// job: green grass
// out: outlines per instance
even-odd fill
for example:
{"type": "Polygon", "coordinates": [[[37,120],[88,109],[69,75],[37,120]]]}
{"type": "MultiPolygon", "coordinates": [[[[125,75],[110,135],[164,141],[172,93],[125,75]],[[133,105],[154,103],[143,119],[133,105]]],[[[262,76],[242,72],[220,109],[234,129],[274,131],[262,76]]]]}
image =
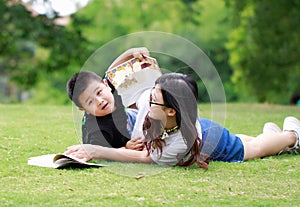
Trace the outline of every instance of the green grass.
{"type": "MultiPolygon", "coordinates": [[[[214,162],[210,163],[208,172],[195,167],[185,168],[176,167],[167,169],[154,165],[147,165],[111,162],[109,167],[78,170],[60,170],[28,166],[26,161],[30,157],[45,154],[63,152],[67,146],[80,143],[75,131],[71,106],[40,106],[18,105],[0,105],[0,206],[158,206],[162,205],[167,206],[300,206],[300,156],[291,155],[277,156],[254,160],[242,163],[230,163],[214,162]],[[140,172],[148,175],[140,179],[134,179],[140,172]]],[[[264,122],[273,121],[282,126],[283,117],[290,115],[300,117],[300,108],[287,106],[250,104],[227,104],[226,118],[223,124],[234,133],[243,133],[255,135],[261,132],[264,122]]],[[[210,105],[200,105],[200,112],[203,117],[211,118],[210,105]]]]}

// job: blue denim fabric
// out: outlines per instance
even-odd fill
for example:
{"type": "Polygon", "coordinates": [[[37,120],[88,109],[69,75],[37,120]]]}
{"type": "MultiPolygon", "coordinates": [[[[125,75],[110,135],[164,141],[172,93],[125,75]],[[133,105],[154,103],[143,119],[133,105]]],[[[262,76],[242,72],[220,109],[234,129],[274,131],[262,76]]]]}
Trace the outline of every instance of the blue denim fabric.
{"type": "MultiPolygon", "coordinates": [[[[209,155],[214,161],[237,162],[242,162],[244,158],[244,147],[242,142],[239,137],[235,135],[230,133],[227,129],[216,123],[208,119],[198,118],[201,126],[202,132],[202,141],[201,152],[209,155]]],[[[137,117],[138,110],[134,109],[126,109],[126,113],[128,118],[127,128],[130,135],[131,136],[136,120],[136,115],[137,117]]]]}
{"type": "Polygon", "coordinates": [[[128,118],[127,121],[127,129],[129,133],[131,139],[132,132],[136,121],[136,117],[138,112],[138,110],[129,108],[127,108],[125,112],[126,112],[128,118]]]}
{"type": "Polygon", "coordinates": [[[216,161],[235,162],[242,162],[244,159],[244,147],[242,142],[239,137],[235,135],[230,133],[227,129],[212,121],[207,119],[199,118],[199,120],[202,130],[202,145],[201,150],[202,152],[211,156],[212,160],[216,161]]]}

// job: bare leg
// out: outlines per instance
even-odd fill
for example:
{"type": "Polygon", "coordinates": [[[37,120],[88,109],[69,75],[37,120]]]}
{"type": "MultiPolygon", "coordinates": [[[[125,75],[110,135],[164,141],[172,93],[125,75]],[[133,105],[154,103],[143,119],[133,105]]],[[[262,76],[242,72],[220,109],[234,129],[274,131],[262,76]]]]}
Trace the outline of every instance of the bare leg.
{"type": "Polygon", "coordinates": [[[237,136],[244,142],[253,141],[251,140],[255,139],[255,137],[243,134],[236,134],[236,136],[237,136]]]}
{"type": "Polygon", "coordinates": [[[256,138],[253,137],[252,141],[248,141],[250,140],[249,136],[245,135],[239,135],[243,143],[244,147],[244,160],[247,160],[257,158],[261,158],[267,156],[274,155],[276,154],[287,147],[293,147],[296,141],[296,136],[294,132],[283,132],[281,133],[276,133],[272,134],[268,133],[258,135],[256,138]]]}

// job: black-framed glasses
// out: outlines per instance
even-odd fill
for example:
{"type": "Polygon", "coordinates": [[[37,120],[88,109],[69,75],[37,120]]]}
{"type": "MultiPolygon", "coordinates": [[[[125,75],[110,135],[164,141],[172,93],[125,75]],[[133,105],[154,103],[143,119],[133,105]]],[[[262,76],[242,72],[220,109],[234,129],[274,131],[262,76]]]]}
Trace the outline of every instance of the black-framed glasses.
{"type": "Polygon", "coordinates": [[[150,107],[153,105],[166,106],[166,105],[160,103],[154,102],[152,100],[152,94],[154,87],[153,87],[150,92],[150,96],[149,103],[150,107]]]}
{"type": "Polygon", "coordinates": [[[165,106],[166,105],[158,103],[150,101],[149,102],[150,107],[153,105],[165,106]]]}

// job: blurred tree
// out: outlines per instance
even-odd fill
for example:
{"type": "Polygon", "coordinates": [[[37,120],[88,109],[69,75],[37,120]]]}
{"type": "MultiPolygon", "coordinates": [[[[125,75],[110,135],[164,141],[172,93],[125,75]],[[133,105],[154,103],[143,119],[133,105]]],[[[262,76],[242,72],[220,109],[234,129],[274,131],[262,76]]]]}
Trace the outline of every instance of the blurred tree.
{"type": "MultiPolygon", "coordinates": [[[[260,1],[256,0],[243,1],[233,0],[178,0],[161,2],[161,0],[141,1],[134,1],[128,0],[94,1],[85,8],[71,16],[71,23],[66,26],[55,25],[55,12],[53,19],[49,19],[45,16],[32,16],[19,1],[3,0],[0,3],[0,13],[1,17],[0,26],[0,61],[1,87],[7,76],[23,89],[27,90],[35,86],[35,101],[49,102],[50,98],[42,94],[46,90],[54,101],[61,103],[68,101],[65,92],[65,84],[67,80],[73,73],[78,71],[94,51],[120,36],[142,31],[160,31],[179,35],[193,42],[207,54],[214,64],[223,82],[228,101],[240,100],[265,101],[280,103],[287,103],[291,94],[300,92],[299,45],[300,40],[298,23],[300,19],[300,4],[299,0],[260,1]],[[228,63],[230,53],[230,66],[228,63]]],[[[204,86],[193,70],[179,60],[160,54],[154,54],[164,68],[193,75],[198,80],[202,101],[210,101],[204,86]]],[[[129,47],[140,46],[139,42],[132,44],[125,41],[103,56],[91,67],[101,73],[100,69],[105,70],[115,57],[129,47]]],[[[188,54],[188,48],[178,48],[176,44],[170,44],[170,50],[188,54]]],[[[190,57],[196,60],[198,57],[190,57]]]]}
{"type": "MultiPolygon", "coordinates": [[[[140,31],[157,31],[166,32],[179,35],[193,42],[209,56],[219,72],[225,86],[228,99],[232,102],[236,98],[234,92],[231,91],[232,85],[230,78],[232,71],[228,64],[228,53],[225,47],[227,36],[231,28],[231,24],[228,20],[229,14],[229,8],[226,8],[223,0],[217,0],[213,1],[205,0],[182,0],[166,1],[162,4],[160,0],[144,1],[125,1],[112,0],[110,1],[95,1],[77,14],[85,16],[92,20],[92,24],[86,26],[83,32],[90,40],[94,42],[94,47],[100,47],[112,40],[121,36],[140,31]]],[[[205,86],[201,82],[201,81],[191,68],[173,57],[165,56],[162,54],[153,54],[158,60],[161,66],[170,70],[179,72],[188,73],[198,80],[199,84],[201,101],[209,101],[205,86]]],[[[110,53],[111,58],[123,52],[124,48],[142,45],[129,45],[125,41],[123,45],[119,45],[110,53]]],[[[185,54],[189,53],[188,48],[179,48],[175,45],[169,45],[169,50],[177,51],[185,54]]],[[[98,64],[103,68],[107,67],[112,60],[109,58],[98,64]]],[[[190,57],[196,60],[200,57],[190,57]]]]}
{"type": "Polygon", "coordinates": [[[247,1],[239,1],[228,1],[228,5],[235,11],[232,14],[236,27],[231,33],[228,48],[230,52],[230,62],[234,70],[233,80],[241,98],[250,100],[254,97],[261,102],[265,102],[288,103],[291,96],[294,92],[300,91],[300,63],[299,59],[300,49],[300,29],[299,25],[300,19],[300,1],[296,0],[284,1],[286,0],[268,1],[253,0],[247,1]]]}
{"type": "MultiPolygon", "coordinates": [[[[225,89],[227,101],[234,101],[237,99],[236,94],[232,89],[234,84],[231,81],[232,70],[228,63],[229,55],[225,45],[228,40],[228,35],[232,28],[232,24],[229,20],[230,14],[230,8],[226,7],[224,0],[216,0],[212,1],[208,0],[182,0],[185,4],[187,11],[184,13],[181,25],[177,32],[188,39],[192,41],[203,50],[213,63],[223,83],[225,89]]],[[[209,101],[210,97],[206,94],[206,88],[199,79],[199,89],[202,101],[209,101]]],[[[214,80],[212,79],[209,81],[213,84],[214,80]]]]}
{"type": "MultiPolygon", "coordinates": [[[[134,1],[128,0],[94,1],[71,17],[72,21],[67,27],[55,25],[53,19],[48,19],[44,16],[33,17],[20,5],[7,6],[8,0],[5,0],[6,4],[1,2],[1,16],[3,13],[4,21],[0,23],[2,31],[9,31],[1,34],[1,43],[0,62],[5,65],[5,69],[13,79],[17,81],[24,88],[32,87],[36,82],[35,95],[35,101],[49,102],[50,98],[42,95],[44,90],[48,92],[50,97],[55,96],[54,100],[63,103],[63,99],[56,97],[61,93],[65,98],[65,84],[68,78],[75,72],[79,71],[84,62],[91,56],[90,51],[93,51],[122,36],[141,31],[158,31],[179,35],[193,42],[208,55],[216,67],[224,84],[228,100],[233,102],[236,98],[230,78],[232,71],[228,63],[228,53],[224,46],[227,40],[227,36],[231,28],[231,23],[228,19],[230,8],[225,7],[224,0],[178,0],[161,2],[161,0],[141,1],[134,1]],[[26,46],[25,52],[17,48],[26,46]],[[11,45],[9,53],[6,45],[11,45]],[[19,53],[21,57],[15,55],[19,53]]],[[[170,70],[191,74],[199,81],[201,101],[210,101],[205,87],[192,69],[174,58],[160,54],[153,54],[158,59],[161,66],[170,70]]],[[[115,47],[113,51],[109,51],[96,61],[89,69],[97,70],[99,74],[108,67],[115,57],[129,47],[141,46],[138,40],[135,45],[124,41],[115,47]]],[[[168,50],[189,54],[189,48],[180,48],[175,44],[170,44],[168,50]]],[[[197,62],[200,57],[191,57],[197,62]]],[[[153,41],[153,45],[158,44],[153,41]]]]}
{"type": "MultiPolygon", "coordinates": [[[[84,62],[90,53],[86,46],[89,42],[83,37],[80,26],[87,23],[88,19],[73,17],[71,25],[65,26],[60,26],[55,23],[54,19],[49,19],[45,16],[32,16],[30,12],[23,5],[18,2],[7,0],[0,1],[0,12],[1,16],[0,27],[0,61],[3,71],[12,81],[16,82],[21,89],[30,89],[36,84],[40,75],[47,74],[50,80],[50,75],[53,71],[62,71],[61,75],[65,74],[64,72],[71,64],[74,68],[74,71],[78,71],[80,67],[84,62]]],[[[52,87],[65,87],[65,79],[62,86],[62,82],[52,87]]]]}

